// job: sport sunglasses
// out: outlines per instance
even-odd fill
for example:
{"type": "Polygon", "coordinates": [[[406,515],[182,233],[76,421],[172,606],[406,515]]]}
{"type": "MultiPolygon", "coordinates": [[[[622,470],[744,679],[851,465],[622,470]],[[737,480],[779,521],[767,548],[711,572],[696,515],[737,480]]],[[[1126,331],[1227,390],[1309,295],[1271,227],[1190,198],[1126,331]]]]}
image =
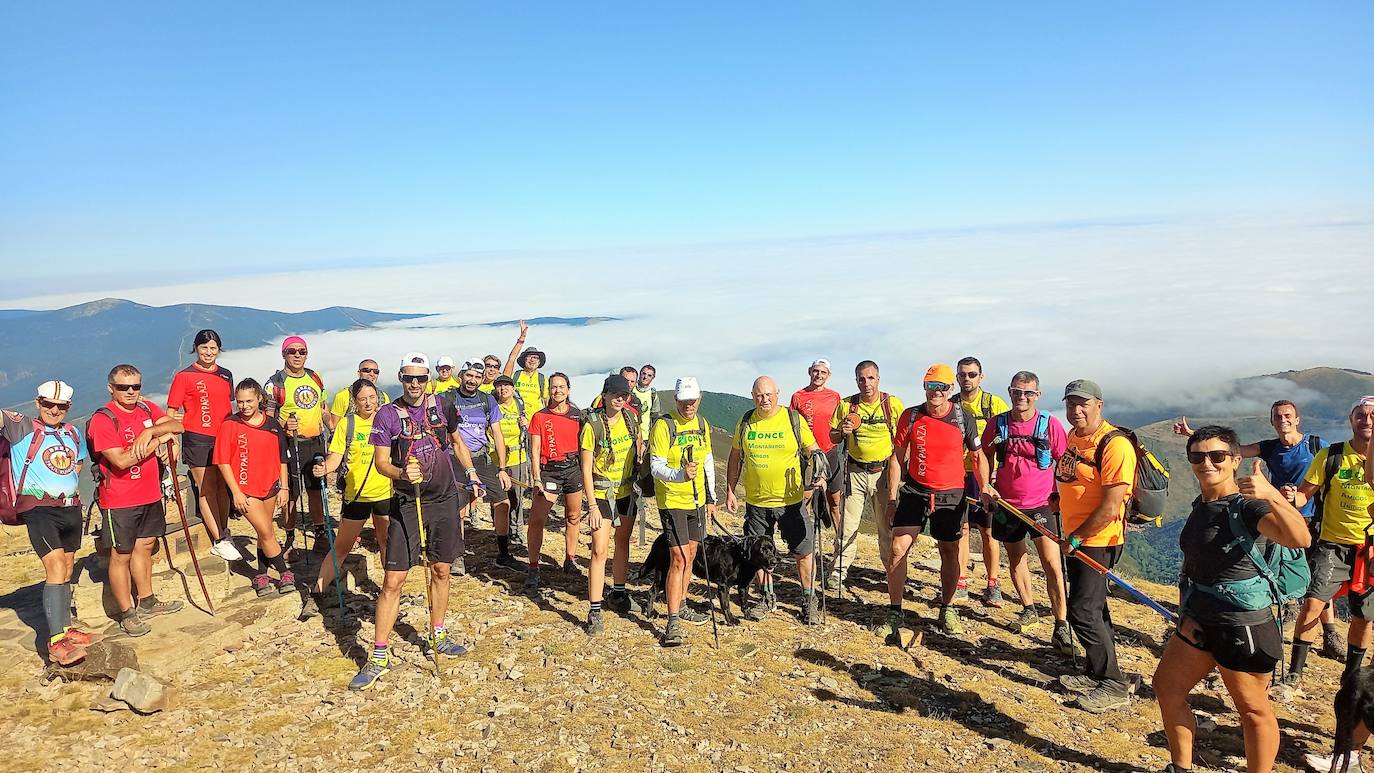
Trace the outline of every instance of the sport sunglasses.
{"type": "Polygon", "coordinates": [[[1016,388],[1008,388],[1008,393],[1013,399],[1025,397],[1026,398],[1034,398],[1040,396],[1040,391],[1016,388]]]}
{"type": "Polygon", "coordinates": [[[924,389],[928,391],[937,391],[941,392],[949,389],[953,386],[947,383],[936,381],[928,381],[924,383],[924,389]]]}
{"type": "Polygon", "coordinates": [[[402,374],[399,379],[404,383],[427,383],[429,380],[429,375],[427,374],[412,375],[402,374]]]}
{"type": "Polygon", "coordinates": [[[55,409],[65,411],[70,409],[70,403],[53,402],[45,399],[39,398],[38,403],[43,409],[55,409]]]}
{"type": "Polygon", "coordinates": [[[307,349],[301,348],[291,348],[283,350],[283,355],[294,356],[303,356],[308,354],[307,349]]]}
{"type": "Polygon", "coordinates": [[[1191,451],[1187,452],[1187,459],[1191,465],[1200,465],[1204,459],[1209,459],[1213,465],[1220,465],[1226,460],[1234,455],[1228,450],[1213,450],[1211,451],[1191,451]]]}
{"type": "Polygon", "coordinates": [[[359,368],[358,371],[360,373],[378,375],[380,374],[380,370],[376,368],[359,368]]]}
{"type": "Polygon", "coordinates": [[[110,384],[116,391],[140,391],[142,386],[141,383],[125,384],[110,384]]]}

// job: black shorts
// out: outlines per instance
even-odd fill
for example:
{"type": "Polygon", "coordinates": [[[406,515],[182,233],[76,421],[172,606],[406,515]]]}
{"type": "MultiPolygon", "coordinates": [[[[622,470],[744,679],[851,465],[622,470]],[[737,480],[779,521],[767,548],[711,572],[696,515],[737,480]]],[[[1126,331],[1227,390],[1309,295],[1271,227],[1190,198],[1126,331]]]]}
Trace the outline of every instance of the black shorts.
{"type": "MultiPolygon", "coordinates": [[[[463,546],[458,514],[461,500],[455,493],[436,500],[422,500],[419,515],[423,516],[425,531],[424,538],[426,556],[429,562],[450,564],[462,554],[463,546]]],[[[385,571],[404,571],[421,564],[420,557],[421,543],[415,498],[399,494],[393,497],[387,537],[387,544],[384,565],[385,571]]]]}
{"type": "Polygon", "coordinates": [[[289,494],[293,499],[300,495],[300,481],[303,473],[306,490],[323,490],[323,480],[312,473],[314,455],[327,456],[323,435],[310,438],[298,438],[293,441],[288,438],[288,459],[287,464],[289,480],[289,494]],[[299,464],[303,461],[304,469],[302,473],[299,464]],[[300,460],[295,456],[298,449],[300,460]]]}
{"type": "MultiPolygon", "coordinates": [[[[1312,577],[1306,597],[1329,603],[1343,584],[1351,579],[1357,552],[1360,546],[1337,544],[1320,540],[1310,554],[1312,577]]],[[[1374,587],[1362,594],[1348,593],[1347,600],[1351,614],[1363,620],[1374,620],[1374,587]]]]}
{"type": "MultiPolygon", "coordinates": [[[[1010,543],[1020,542],[1028,538],[1044,538],[1019,518],[998,505],[994,505],[993,510],[991,532],[994,539],[1001,542],[1010,543]]],[[[1041,507],[1022,509],[1021,512],[1033,519],[1036,523],[1047,529],[1052,533],[1056,532],[1051,509],[1048,504],[1041,507]]]]}
{"type": "Polygon", "coordinates": [[[596,498],[592,500],[600,512],[604,523],[608,522],[614,527],[620,527],[626,518],[633,522],[635,511],[636,498],[633,494],[615,499],[614,515],[612,513],[611,506],[607,499],[596,498]]]}
{"type": "Polygon", "coordinates": [[[389,517],[391,510],[391,498],[372,502],[365,502],[357,501],[344,503],[341,514],[342,520],[359,521],[365,521],[372,516],[389,517]]]}
{"type": "Polygon", "coordinates": [[[937,540],[944,542],[960,541],[967,509],[964,489],[935,492],[923,489],[910,481],[905,481],[900,488],[892,529],[902,528],[924,530],[929,524],[929,534],[937,540]]]}
{"type": "Polygon", "coordinates": [[[65,507],[37,506],[21,514],[22,519],[35,554],[41,559],[50,552],[58,549],[74,554],[79,549],[81,542],[82,515],[80,507],[74,505],[65,507]]]}
{"type": "Polygon", "coordinates": [[[971,525],[980,528],[991,528],[994,523],[993,515],[981,505],[980,497],[981,491],[978,486],[976,478],[972,472],[966,472],[965,487],[965,495],[974,501],[966,503],[968,520],[971,525]]]}
{"type": "Polygon", "coordinates": [[[185,431],[181,436],[181,460],[189,467],[197,467],[202,468],[210,466],[212,453],[216,440],[214,436],[185,431]]]}
{"type": "Polygon", "coordinates": [[[1198,624],[1191,639],[1176,628],[1176,636],[1185,643],[1197,649],[1211,654],[1220,667],[1236,672],[1262,674],[1271,673],[1282,658],[1282,634],[1278,625],[1272,618],[1266,622],[1249,625],[1206,624],[1191,618],[1183,618],[1198,624]]]}
{"type": "Polygon", "coordinates": [[[500,469],[495,462],[488,456],[484,454],[473,459],[473,465],[484,490],[483,500],[489,504],[495,504],[506,500],[506,491],[500,484],[498,476],[500,469]]]}
{"type": "Polygon", "coordinates": [[[131,553],[137,540],[146,538],[163,536],[166,532],[166,516],[163,500],[153,503],[125,508],[103,509],[101,529],[97,536],[97,546],[112,547],[118,553],[131,553]]]}
{"type": "Polygon", "coordinates": [[[776,525],[787,545],[790,553],[796,556],[806,556],[814,553],[815,535],[812,520],[806,517],[801,503],[778,507],[765,507],[745,503],[744,534],[748,536],[767,536],[771,539],[776,525]]]}
{"type": "Polygon", "coordinates": [[[837,444],[825,453],[829,469],[829,476],[827,480],[826,493],[831,494],[842,492],[845,466],[844,448],[842,444],[837,444]]]}
{"type": "Polygon", "coordinates": [[[691,542],[699,542],[705,537],[705,518],[702,510],[688,509],[663,508],[659,510],[662,530],[670,546],[683,546],[691,542]]]}
{"type": "Polygon", "coordinates": [[[580,492],[583,488],[583,482],[582,471],[579,458],[575,457],[570,460],[554,462],[541,466],[541,477],[540,490],[547,495],[555,496],[580,492]]]}

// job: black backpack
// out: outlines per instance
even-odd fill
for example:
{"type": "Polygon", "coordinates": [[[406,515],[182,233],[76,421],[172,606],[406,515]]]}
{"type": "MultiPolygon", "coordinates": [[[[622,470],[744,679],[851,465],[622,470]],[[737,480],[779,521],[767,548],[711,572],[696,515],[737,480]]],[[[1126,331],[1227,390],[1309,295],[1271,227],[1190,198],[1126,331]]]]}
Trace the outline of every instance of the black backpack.
{"type": "Polygon", "coordinates": [[[1170,479],[1170,470],[1160,454],[1153,449],[1153,443],[1148,444],[1137,436],[1134,430],[1124,427],[1115,427],[1097,443],[1092,466],[1100,472],[1103,453],[1108,443],[1116,437],[1124,437],[1129,440],[1137,458],[1136,474],[1132,494],[1126,510],[1127,522],[1134,525],[1152,524],[1157,527],[1161,525],[1168,494],[1170,479]]]}

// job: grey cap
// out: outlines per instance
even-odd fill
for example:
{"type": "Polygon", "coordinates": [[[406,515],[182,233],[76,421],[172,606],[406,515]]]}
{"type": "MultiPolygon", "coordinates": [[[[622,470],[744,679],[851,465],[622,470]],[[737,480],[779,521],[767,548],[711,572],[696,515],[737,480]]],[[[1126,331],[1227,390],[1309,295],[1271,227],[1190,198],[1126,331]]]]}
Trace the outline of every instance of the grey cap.
{"type": "Polygon", "coordinates": [[[1071,397],[1088,398],[1102,400],[1103,396],[1102,389],[1096,382],[1085,379],[1077,379],[1070,382],[1066,385],[1063,399],[1066,400],[1071,397]]]}

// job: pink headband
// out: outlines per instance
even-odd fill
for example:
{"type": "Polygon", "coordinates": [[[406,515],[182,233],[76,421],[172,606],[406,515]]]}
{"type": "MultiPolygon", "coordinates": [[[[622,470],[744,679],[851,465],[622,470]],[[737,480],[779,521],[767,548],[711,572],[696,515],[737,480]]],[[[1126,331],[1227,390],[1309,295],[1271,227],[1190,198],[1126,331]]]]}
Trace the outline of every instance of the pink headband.
{"type": "Polygon", "coordinates": [[[294,345],[298,345],[303,348],[308,348],[305,340],[299,336],[288,336],[282,343],[281,347],[283,352],[294,345]]]}

